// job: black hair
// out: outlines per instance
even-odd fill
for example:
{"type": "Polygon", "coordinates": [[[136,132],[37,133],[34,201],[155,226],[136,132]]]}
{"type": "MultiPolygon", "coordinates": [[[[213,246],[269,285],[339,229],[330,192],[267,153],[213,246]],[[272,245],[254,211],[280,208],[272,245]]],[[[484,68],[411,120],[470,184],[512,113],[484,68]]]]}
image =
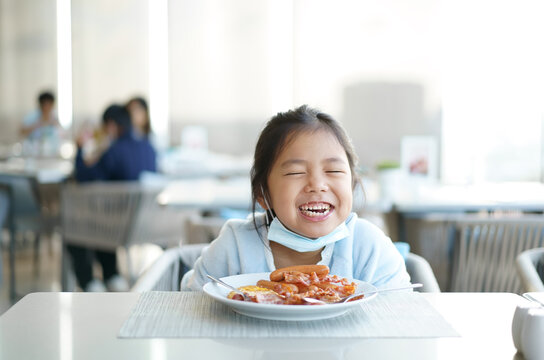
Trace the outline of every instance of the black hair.
{"type": "Polygon", "coordinates": [[[146,123],[144,126],[144,134],[148,136],[151,132],[151,127],[148,104],[146,100],[142,97],[137,96],[132,98],[128,101],[126,107],[128,111],[128,109],[130,104],[134,102],[138,103],[139,105],[143,107],[146,113],[146,123]]]}
{"type": "Polygon", "coordinates": [[[48,91],[46,91],[39,94],[38,99],[39,104],[41,105],[45,102],[50,102],[54,103],[55,99],[55,97],[53,93],[48,91]]]}
{"type": "MultiPolygon", "coordinates": [[[[359,179],[355,170],[358,159],[352,144],[342,125],[331,116],[316,109],[303,105],[295,109],[277,114],[267,122],[258,139],[255,149],[253,166],[250,171],[252,195],[252,210],[255,214],[257,200],[261,197],[266,197],[268,193],[268,189],[267,180],[274,163],[280,153],[287,144],[294,139],[293,135],[303,132],[314,132],[318,130],[325,130],[333,134],[344,149],[347,157],[352,176],[352,187],[354,188],[359,183],[359,179]]],[[[271,218],[275,215],[272,209],[269,213],[267,210],[267,217],[271,218]]],[[[254,217],[254,224],[257,228],[255,221],[254,217]]]]}
{"type": "Polygon", "coordinates": [[[131,119],[129,114],[125,107],[117,104],[112,104],[104,111],[103,116],[103,122],[106,123],[113,121],[119,128],[119,136],[130,132],[132,129],[131,119]]]}

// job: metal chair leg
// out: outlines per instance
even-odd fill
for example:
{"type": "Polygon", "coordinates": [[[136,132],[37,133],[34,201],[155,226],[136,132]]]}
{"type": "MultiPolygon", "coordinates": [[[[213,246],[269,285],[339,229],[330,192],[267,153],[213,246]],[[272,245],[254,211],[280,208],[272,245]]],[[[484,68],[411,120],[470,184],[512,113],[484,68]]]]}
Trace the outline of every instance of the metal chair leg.
{"type": "Polygon", "coordinates": [[[13,303],[17,300],[16,292],[16,288],[15,265],[15,247],[16,243],[14,226],[11,223],[9,233],[10,233],[9,254],[9,297],[11,302],[13,303]]]}
{"type": "Polygon", "coordinates": [[[61,257],[61,288],[63,292],[70,291],[68,288],[68,272],[69,266],[68,261],[70,261],[66,246],[64,239],[62,240],[61,257]]]}
{"type": "Polygon", "coordinates": [[[37,277],[39,276],[40,254],[40,245],[41,237],[40,233],[37,233],[34,240],[34,245],[33,264],[34,276],[37,277]]]}

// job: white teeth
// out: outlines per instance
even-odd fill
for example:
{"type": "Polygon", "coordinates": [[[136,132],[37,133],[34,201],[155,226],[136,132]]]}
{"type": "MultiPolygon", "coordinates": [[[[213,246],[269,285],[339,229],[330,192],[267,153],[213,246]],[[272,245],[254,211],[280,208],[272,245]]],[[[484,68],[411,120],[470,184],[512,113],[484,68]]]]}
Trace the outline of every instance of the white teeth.
{"type": "Polygon", "coordinates": [[[315,217],[327,215],[330,211],[330,209],[326,209],[325,211],[321,212],[312,211],[306,210],[302,210],[302,213],[306,216],[311,217],[315,217]]]}
{"type": "Polygon", "coordinates": [[[318,204],[308,205],[304,205],[300,206],[300,210],[302,211],[304,215],[311,217],[322,216],[327,214],[330,212],[331,206],[330,204],[322,203],[318,204]]]}

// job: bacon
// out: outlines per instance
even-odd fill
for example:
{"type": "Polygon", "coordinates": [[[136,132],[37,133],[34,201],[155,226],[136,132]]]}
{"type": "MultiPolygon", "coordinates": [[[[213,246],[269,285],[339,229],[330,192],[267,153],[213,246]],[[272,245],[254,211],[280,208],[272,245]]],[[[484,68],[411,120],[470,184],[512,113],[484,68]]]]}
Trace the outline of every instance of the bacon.
{"type": "MultiPolygon", "coordinates": [[[[300,267],[290,267],[276,270],[270,277],[270,280],[260,280],[256,285],[275,291],[270,293],[258,293],[251,297],[251,301],[259,303],[274,304],[299,305],[304,305],[309,304],[302,298],[307,297],[318,299],[327,303],[331,303],[339,300],[343,297],[353,294],[357,288],[357,284],[339,276],[328,274],[328,266],[326,272],[318,273],[314,271],[301,272],[297,270],[300,267]]],[[[236,294],[233,298],[237,300],[243,300],[242,296],[236,294]]]]}
{"type": "Polygon", "coordinates": [[[309,286],[311,283],[310,279],[310,275],[301,272],[295,271],[284,272],[284,282],[286,283],[309,286]]]}

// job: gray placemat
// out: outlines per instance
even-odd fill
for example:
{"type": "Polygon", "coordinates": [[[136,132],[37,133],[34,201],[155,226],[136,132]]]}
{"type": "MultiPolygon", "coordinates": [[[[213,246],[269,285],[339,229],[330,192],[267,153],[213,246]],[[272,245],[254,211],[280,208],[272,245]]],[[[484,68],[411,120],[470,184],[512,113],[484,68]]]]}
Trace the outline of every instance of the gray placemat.
{"type": "Polygon", "coordinates": [[[294,338],[431,338],[460,336],[453,328],[421,294],[414,292],[393,293],[381,294],[373,300],[365,303],[341,316],[329,319],[309,321],[281,321],[257,319],[238,314],[226,306],[199,292],[154,292],[143,293],[119,332],[119,338],[294,338]]]}

